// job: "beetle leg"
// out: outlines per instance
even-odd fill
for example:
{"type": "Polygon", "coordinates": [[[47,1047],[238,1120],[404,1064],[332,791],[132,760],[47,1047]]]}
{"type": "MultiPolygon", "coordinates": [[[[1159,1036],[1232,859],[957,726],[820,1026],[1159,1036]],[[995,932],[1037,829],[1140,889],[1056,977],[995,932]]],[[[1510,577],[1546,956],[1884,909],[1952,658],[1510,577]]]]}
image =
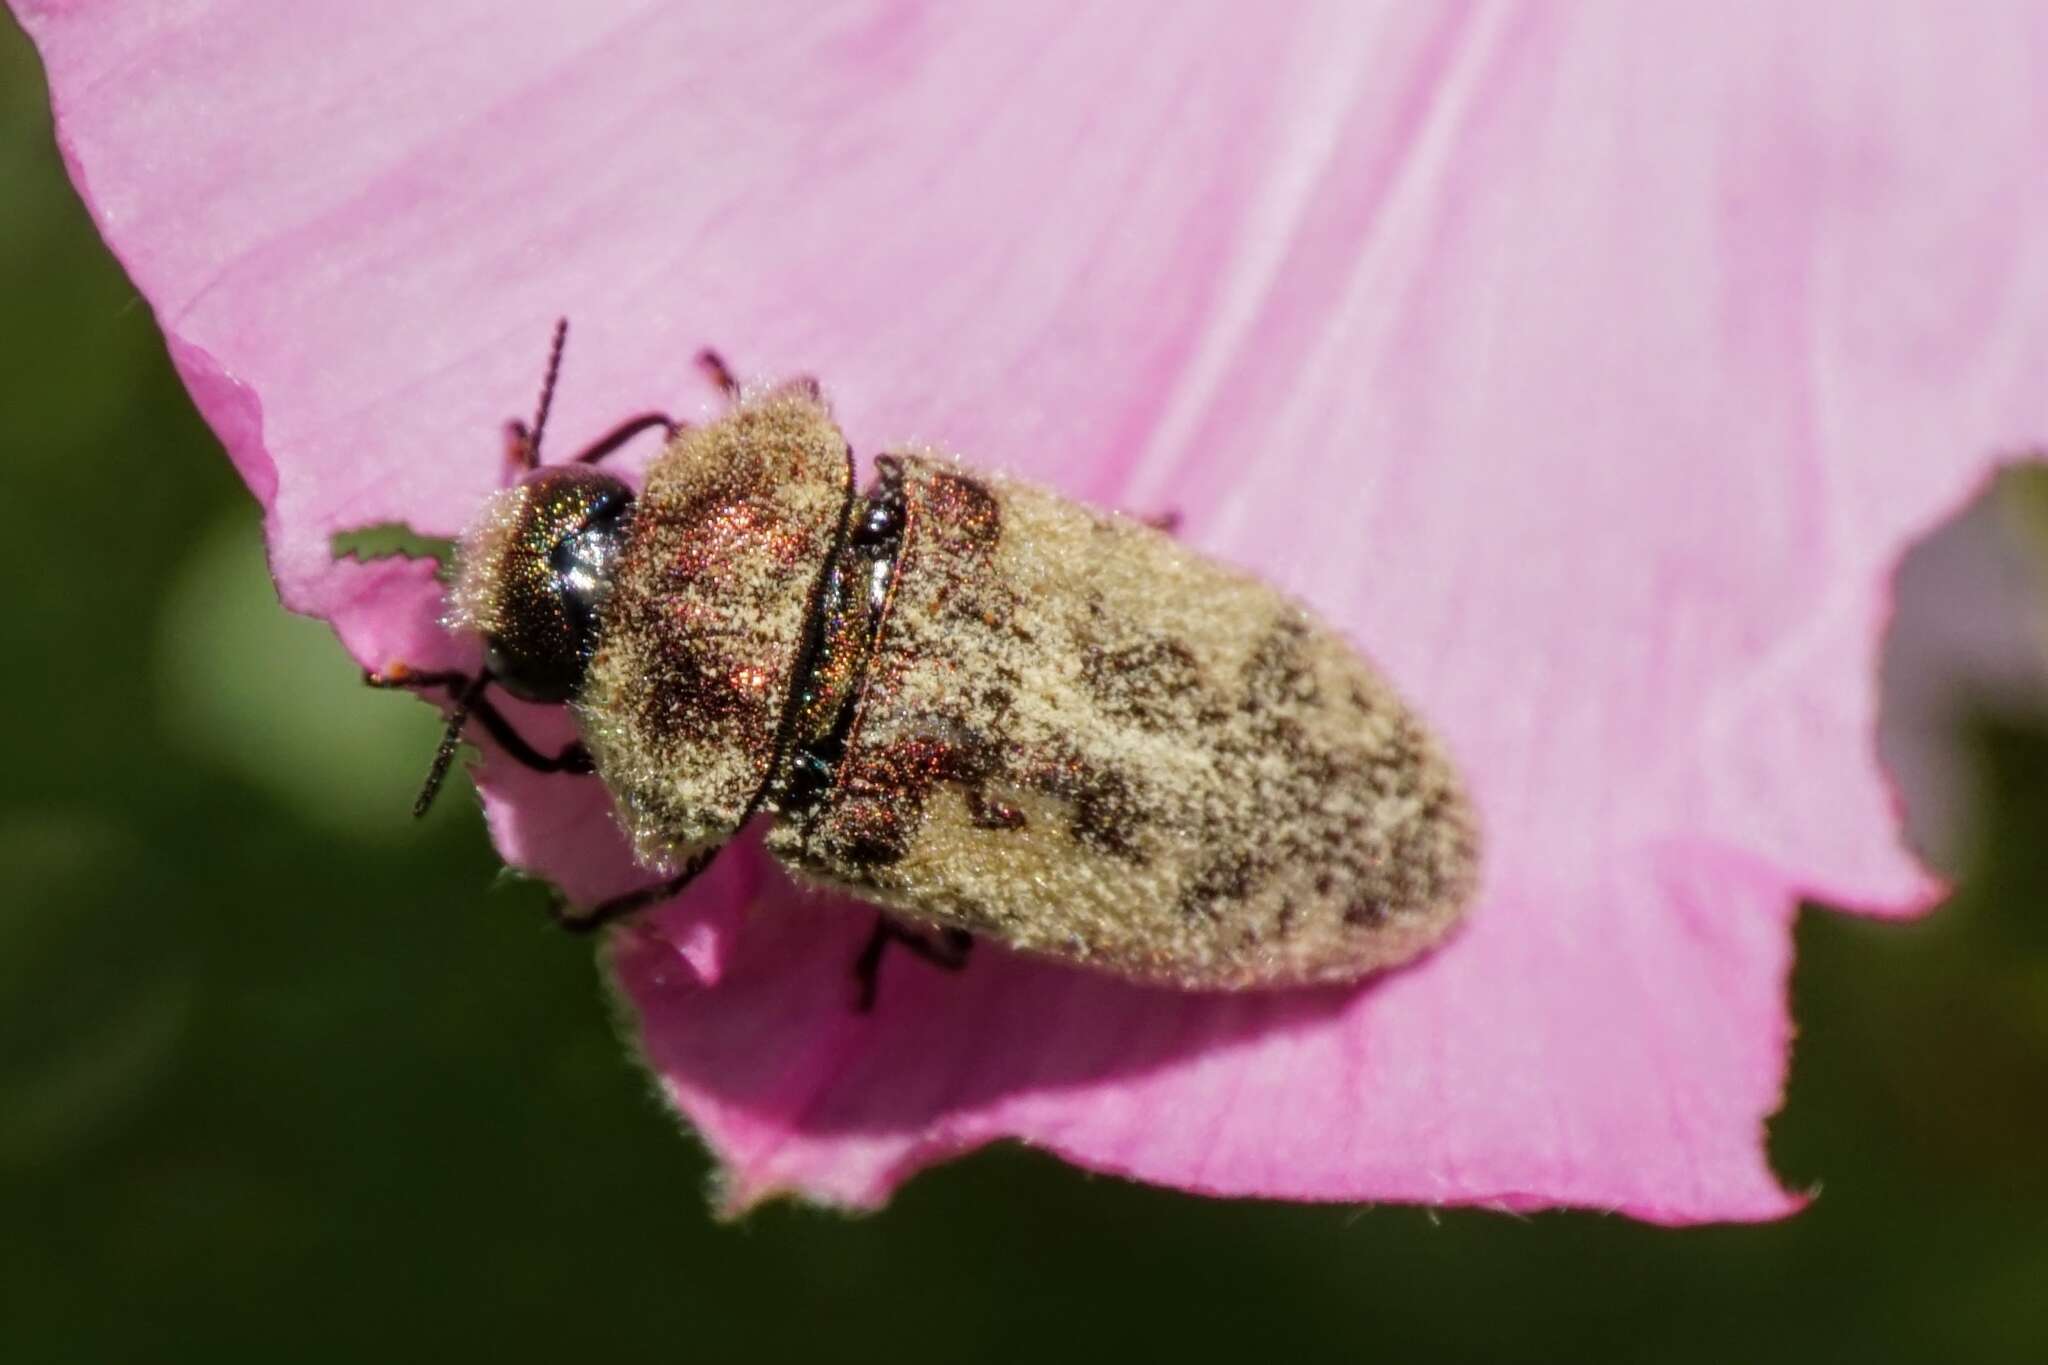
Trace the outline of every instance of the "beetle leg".
{"type": "MultiPolygon", "coordinates": [[[[573,742],[554,755],[537,750],[482,693],[479,685],[476,694],[468,698],[468,714],[480,723],[509,757],[534,771],[588,774],[595,770],[589,754],[580,742],[573,742]]],[[[442,688],[459,698],[478,683],[474,676],[456,671],[416,671],[399,664],[383,672],[367,671],[364,676],[365,683],[374,688],[422,691],[442,688]]]]}
{"type": "Polygon", "coordinates": [[[554,918],[563,929],[576,933],[587,933],[639,911],[667,901],[680,893],[710,864],[718,851],[716,846],[696,854],[678,873],[659,883],[611,898],[579,911],[558,894],[554,908],[554,918]]]}
{"type": "Polygon", "coordinates": [[[878,915],[873,931],[855,962],[854,971],[859,990],[856,1008],[859,1013],[871,1013],[877,1001],[879,970],[888,944],[898,943],[926,962],[947,971],[960,971],[966,966],[973,946],[972,936],[962,929],[947,927],[940,931],[937,941],[900,925],[886,915],[878,915]]]}
{"type": "MultiPolygon", "coordinates": [[[[743,386],[721,353],[714,349],[706,348],[697,353],[696,361],[699,367],[728,400],[737,401],[743,396],[743,386]]],[[[792,377],[782,381],[764,392],[770,397],[796,392],[814,402],[823,403],[823,388],[816,377],[806,374],[792,377]]]]}
{"type": "Polygon", "coordinates": [[[608,457],[628,441],[642,432],[659,427],[670,438],[683,427],[661,412],[647,412],[626,420],[569,461],[569,463],[594,464],[608,457]]]}
{"type": "MultiPolygon", "coordinates": [[[[645,431],[659,428],[670,438],[684,426],[663,413],[651,411],[627,419],[564,463],[595,464],[610,456],[634,437],[645,431]]],[[[515,470],[530,471],[539,467],[539,456],[531,433],[523,421],[513,420],[507,424],[507,461],[515,470]]]]}
{"type": "Polygon", "coordinates": [[[741,386],[733,372],[719,352],[709,347],[699,351],[696,360],[697,364],[728,399],[737,399],[741,392],[741,386]]]}

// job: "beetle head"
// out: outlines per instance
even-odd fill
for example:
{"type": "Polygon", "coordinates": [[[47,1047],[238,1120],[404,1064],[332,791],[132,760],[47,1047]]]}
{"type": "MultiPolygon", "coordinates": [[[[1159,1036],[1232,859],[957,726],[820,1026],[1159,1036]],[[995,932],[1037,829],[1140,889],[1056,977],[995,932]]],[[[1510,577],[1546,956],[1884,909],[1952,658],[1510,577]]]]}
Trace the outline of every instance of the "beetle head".
{"type": "Polygon", "coordinates": [[[482,635],[487,673],[510,693],[529,701],[555,703],[573,700],[598,642],[602,610],[631,523],[634,495],[621,480],[583,464],[535,468],[517,483],[493,496],[463,543],[454,602],[458,623],[482,635]]]}

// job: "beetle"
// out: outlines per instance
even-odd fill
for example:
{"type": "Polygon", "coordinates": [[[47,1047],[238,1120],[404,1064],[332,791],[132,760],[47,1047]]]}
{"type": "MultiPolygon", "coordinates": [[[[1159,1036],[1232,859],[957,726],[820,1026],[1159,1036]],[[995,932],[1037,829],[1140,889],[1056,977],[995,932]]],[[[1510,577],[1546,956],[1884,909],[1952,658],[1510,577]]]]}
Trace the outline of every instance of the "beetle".
{"type": "Polygon", "coordinates": [[[857,966],[865,1008],[887,943],[957,966],[975,938],[1139,981],[1189,989],[1248,989],[1349,981],[1415,957],[1450,931],[1474,890],[1479,848],[1473,809],[1446,751],[1370,662],[1296,601],[1181,544],[1163,529],[925,453],[883,454],[863,490],[849,445],[814,380],[744,391],[713,352],[699,358],[730,399],[726,415],[701,428],[642,413],[566,463],[543,464],[538,453],[566,336],[559,324],[534,423],[509,426],[518,479],[490,497],[458,552],[451,623],[481,639],[485,666],[476,675],[385,669],[373,684],[450,692],[455,706],[417,809],[432,800],[471,718],[528,766],[601,777],[642,862],[668,875],[648,890],[563,914],[571,927],[592,928],[674,895],[753,817],[772,817],[765,848],[800,880],[852,893],[883,911],[857,966]],[[529,701],[568,705],[582,739],[558,755],[539,752],[488,701],[491,687],[529,701]],[[642,431],[667,435],[640,492],[596,465],[642,431]]]}

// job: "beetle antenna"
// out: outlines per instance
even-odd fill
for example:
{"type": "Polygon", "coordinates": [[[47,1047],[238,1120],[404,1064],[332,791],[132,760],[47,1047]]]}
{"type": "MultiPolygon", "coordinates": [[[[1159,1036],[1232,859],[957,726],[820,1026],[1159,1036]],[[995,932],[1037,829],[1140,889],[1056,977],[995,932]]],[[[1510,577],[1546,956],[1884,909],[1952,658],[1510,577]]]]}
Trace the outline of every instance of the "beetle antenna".
{"type": "Polygon", "coordinates": [[[562,360],[568,326],[566,316],[557,321],[536,413],[527,445],[530,460],[535,467],[539,464],[542,435],[549,414],[562,360]]]}
{"type": "Polygon", "coordinates": [[[481,695],[488,682],[488,674],[480,674],[458,693],[428,773],[414,804],[412,813],[415,818],[422,818],[431,807],[450,770],[473,705],[481,695]]]}

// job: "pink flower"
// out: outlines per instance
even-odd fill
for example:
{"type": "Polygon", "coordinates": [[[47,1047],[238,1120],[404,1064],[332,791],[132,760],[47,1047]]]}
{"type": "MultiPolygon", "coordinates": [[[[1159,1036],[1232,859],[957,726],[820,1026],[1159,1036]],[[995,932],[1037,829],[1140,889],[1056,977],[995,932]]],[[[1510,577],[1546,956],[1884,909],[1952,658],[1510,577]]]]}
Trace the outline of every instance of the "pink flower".
{"type": "MultiPolygon", "coordinates": [[[[1185,538],[1306,598],[1368,648],[1443,733],[1473,782],[1489,837],[1484,889],[1466,933],[1419,965],[1357,990],[1227,998],[1154,991],[985,952],[959,977],[892,961],[875,1016],[847,1011],[847,971],[868,915],[799,894],[753,850],[733,850],[687,898],[620,935],[612,958],[650,1067],[724,1163],[730,1207],[780,1191],[868,1206],[929,1161],[1012,1136],[1091,1167],[1201,1191],[1315,1199],[1610,1208],[1665,1222],[1772,1217],[1797,1207],[1761,1154],[1786,1065],[1788,924],[1801,895],[1902,914],[1938,893],[1903,850],[1872,742],[1875,643],[1898,550],[2008,450],[2048,431],[2048,189],[2040,7],[1794,6],[1017,6],[409,5],[16,3],[49,66],[63,146],[82,194],[158,317],[189,387],[267,511],[272,564],[287,605],[329,619],[364,664],[465,665],[426,564],[334,562],[330,534],[386,519],[453,534],[499,479],[501,423],[529,405],[552,318],[576,320],[552,431],[563,448],[648,405],[698,418],[717,406],[688,359],[709,342],[751,374],[818,373],[862,454],[924,441],[1136,513],[1179,511],[1185,538]]],[[[597,783],[530,774],[488,756],[479,777],[503,854],[586,898],[639,884],[597,783]]]]}

